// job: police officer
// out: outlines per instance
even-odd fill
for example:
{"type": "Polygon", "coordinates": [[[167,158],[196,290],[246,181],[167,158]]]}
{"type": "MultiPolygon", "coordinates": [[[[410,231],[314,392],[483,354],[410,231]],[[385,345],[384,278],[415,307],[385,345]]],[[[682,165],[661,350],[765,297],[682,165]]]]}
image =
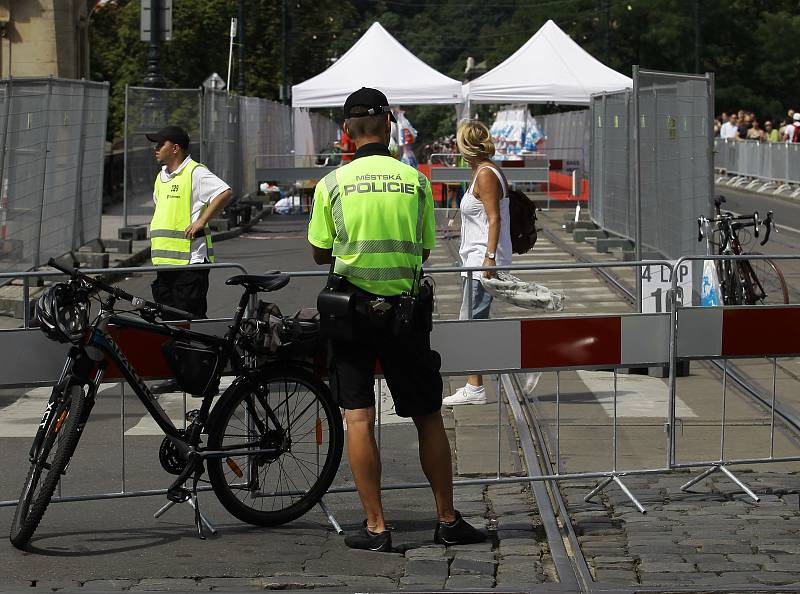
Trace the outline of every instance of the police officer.
{"type": "Polygon", "coordinates": [[[344,132],[356,142],[354,161],[330,173],[316,187],[308,237],[317,264],[333,264],[331,276],[337,279],[337,291],[353,291],[359,305],[353,314],[352,341],[332,340],[330,371],[332,393],[345,413],[349,462],[366,517],[359,531],[344,538],[347,547],[377,551],[392,551],[391,536],[386,527],[380,492],[381,462],[374,434],[375,413],[374,368],[379,360],[399,416],[412,418],[418,433],[421,465],[433,491],[438,518],[434,533],[436,543],[459,544],[482,542],[487,535],[468,524],[454,508],[450,447],[441,418],[442,386],[439,355],[430,349],[431,310],[417,312],[410,332],[398,334],[395,316],[400,316],[401,301],[419,290],[422,265],[435,245],[435,224],[430,184],[423,174],[391,157],[388,148],[393,118],[385,95],[376,89],[362,88],[349,96],[344,105],[344,132]]]}
{"type": "Polygon", "coordinates": [[[155,207],[150,229],[152,263],[166,268],[157,272],[157,278],[152,284],[152,291],[155,301],[190,312],[197,318],[206,318],[209,269],[193,270],[189,269],[169,270],[169,266],[203,263],[215,261],[208,222],[220,212],[233,196],[230,187],[205,167],[192,159],[188,152],[190,138],[181,127],[167,126],[155,133],[146,135],[148,140],[155,143],[155,156],[162,168],[155,181],[153,196],[155,207]]]}

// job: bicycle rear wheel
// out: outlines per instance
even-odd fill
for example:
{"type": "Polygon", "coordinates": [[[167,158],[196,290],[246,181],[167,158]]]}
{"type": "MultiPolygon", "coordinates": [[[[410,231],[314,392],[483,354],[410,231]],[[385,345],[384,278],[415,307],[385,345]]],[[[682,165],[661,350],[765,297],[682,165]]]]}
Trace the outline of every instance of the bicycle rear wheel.
{"type": "Polygon", "coordinates": [[[208,450],[275,448],[283,452],[278,454],[240,454],[207,459],[209,478],[219,500],[232,515],[244,522],[264,526],[280,525],[298,518],[321,500],[335,476],[341,459],[344,435],[341,413],[334,403],[325,384],[300,368],[268,370],[262,377],[260,394],[247,381],[237,385],[224,394],[213,413],[213,423],[208,430],[208,450]]]}
{"type": "Polygon", "coordinates": [[[27,545],[37,528],[50,502],[57,485],[75,450],[79,437],[79,428],[85,405],[85,399],[81,385],[70,384],[62,396],[56,399],[52,411],[45,420],[46,425],[41,443],[31,464],[20,495],[10,532],[11,543],[17,548],[22,549],[27,545]]]}
{"type": "MultiPolygon", "coordinates": [[[[788,287],[783,274],[775,261],[768,259],[759,259],[757,260],[748,260],[750,265],[757,280],[754,288],[758,302],[765,304],[786,304],[790,303],[788,287]]],[[[756,252],[752,252],[753,255],[763,255],[756,252]]]]}

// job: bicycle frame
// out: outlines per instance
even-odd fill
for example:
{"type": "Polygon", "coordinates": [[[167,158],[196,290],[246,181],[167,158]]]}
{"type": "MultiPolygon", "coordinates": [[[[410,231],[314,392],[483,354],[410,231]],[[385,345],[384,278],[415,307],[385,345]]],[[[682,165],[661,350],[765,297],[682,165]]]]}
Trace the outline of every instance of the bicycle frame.
{"type": "MultiPolygon", "coordinates": [[[[249,296],[245,291],[236,310],[233,322],[224,338],[218,337],[168,325],[150,323],[135,317],[124,316],[105,309],[113,307],[113,298],[106,301],[92,328],[91,333],[85,345],[72,346],[57,386],[63,387],[70,377],[76,378],[78,383],[87,386],[87,405],[80,427],[84,426],[94,405],[94,398],[109,362],[114,363],[158,426],[177,448],[182,457],[187,458],[191,455],[201,459],[242,455],[276,455],[281,453],[280,449],[259,447],[258,443],[235,444],[218,451],[210,451],[198,446],[201,434],[209,419],[214,396],[203,397],[194,431],[184,434],[175,425],[158,402],[156,397],[136,371],[109,332],[109,326],[138,330],[178,340],[191,340],[219,348],[222,352],[223,369],[229,365],[237,379],[227,390],[237,387],[241,379],[248,380],[250,375],[259,373],[257,369],[249,365],[233,345],[239,330],[249,296]]],[[[268,419],[277,428],[283,429],[256,382],[251,382],[254,395],[261,401],[268,419]]],[[[34,459],[41,441],[41,433],[46,425],[54,402],[52,397],[40,423],[40,427],[31,449],[31,459],[34,459]]]]}

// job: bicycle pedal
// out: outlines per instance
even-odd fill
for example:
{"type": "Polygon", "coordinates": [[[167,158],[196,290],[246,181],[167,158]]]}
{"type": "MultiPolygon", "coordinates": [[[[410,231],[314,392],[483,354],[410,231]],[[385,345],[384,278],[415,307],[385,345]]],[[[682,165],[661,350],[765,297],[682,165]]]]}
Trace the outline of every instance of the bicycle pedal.
{"type": "Polygon", "coordinates": [[[188,489],[181,487],[176,487],[178,488],[168,489],[167,496],[168,500],[177,503],[183,503],[187,501],[191,498],[191,493],[188,489]]]}

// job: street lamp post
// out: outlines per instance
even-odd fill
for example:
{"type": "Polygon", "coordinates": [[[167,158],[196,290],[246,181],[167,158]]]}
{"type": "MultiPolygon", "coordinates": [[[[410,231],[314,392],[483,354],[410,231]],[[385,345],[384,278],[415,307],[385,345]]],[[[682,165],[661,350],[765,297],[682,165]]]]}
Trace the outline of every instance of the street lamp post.
{"type": "Polygon", "coordinates": [[[238,61],[239,73],[237,90],[240,95],[244,95],[245,86],[244,65],[244,29],[245,25],[244,16],[245,11],[244,4],[244,0],[239,0],[238,13],[238,40],[239,44],[238,53],[238,61]]]}
{"type": "Polygon", "coordinates": [[[160,70],[160,34],[161,0],[150,0],[150,34],[147,65],[147,72],[143,82],[145,87],[163,88],[165,82],[160,70]]]}
{"type": "Polygon", "coordinates": [[[155,130],[162,126],[165,116],[157,89],[165,87],[165,80],[160,71],[161,0],[150,0],[150,32],[146,75],[143,81],[144,86],[154,89],[148,95],[147,99],[143,106],[142,115],[142,128],[145,132],[155,130]]]}

